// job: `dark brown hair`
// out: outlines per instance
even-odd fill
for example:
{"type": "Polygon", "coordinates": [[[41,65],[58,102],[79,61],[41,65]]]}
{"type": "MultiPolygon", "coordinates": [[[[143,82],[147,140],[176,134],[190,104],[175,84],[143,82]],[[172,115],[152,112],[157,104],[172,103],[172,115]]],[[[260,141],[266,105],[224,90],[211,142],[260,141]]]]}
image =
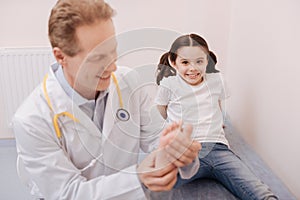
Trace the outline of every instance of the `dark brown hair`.
{"type": "Polygon", "coordinates": [[[171,62],[175,62],[177,57],[177,50],[182,47],[191,46],[198,46],[202,48],[206,53],[208,57],[208,64],[206,68],[206,73],[213,73],[220,72],[214,68],[217,62],[217,58],[215,54],[211,51],[209,49],[207,42],[200,36],[196,34],[187,34],[189,35],[184,35],[179,37],[175,40],[171,46],[170,51],[163,54],[160,59],[159,63],[157,67],[157,74],[156,81],[159,86],[161,80],[165,77],[172,76],[176,75],[176,71],[169,63],[168,58],[169,58],[171,62]]]}

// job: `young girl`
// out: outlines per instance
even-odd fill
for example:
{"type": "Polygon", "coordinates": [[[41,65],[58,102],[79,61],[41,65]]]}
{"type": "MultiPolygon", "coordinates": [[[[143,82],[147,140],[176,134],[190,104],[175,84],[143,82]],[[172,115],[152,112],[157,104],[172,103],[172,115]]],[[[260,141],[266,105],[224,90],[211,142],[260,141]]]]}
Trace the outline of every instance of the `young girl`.
{"type": "Polygon", "coordinates": [[[199,178],[209,178],[216,179],[235,195],[241,199],[278,199],[270,190],[268,186],[261,182],[249,169],[230,148],[223,129],[223,119],[221,103],[226,97],[221,74],[215,69],[216,57],[209,49],[206,41],[201,37],[195,34],[191,34],[182,36],[176,39],[172,45],[170,51],[163,55],[158,66],[157,81],[159,85],[157,96],[155,101],[162,116],[169,122],[174,122],[182,120],[186,124],[193,124],[193,130],[192,137],[202,145],[202,149],[199,154],[200,166],[197,173],[191,179],[183,179],[179,175],[176,187],[199,178]]]}

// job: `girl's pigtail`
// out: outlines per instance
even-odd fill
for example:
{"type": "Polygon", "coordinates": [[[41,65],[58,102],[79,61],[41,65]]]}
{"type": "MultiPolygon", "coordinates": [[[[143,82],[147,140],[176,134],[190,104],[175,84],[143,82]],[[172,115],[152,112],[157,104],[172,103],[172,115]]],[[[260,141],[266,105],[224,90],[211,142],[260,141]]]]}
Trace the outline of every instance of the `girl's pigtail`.
{"type": "Polygon", "coordinates": [[[207,65],[206,69],[206,73],[215,73],[219,72],[215,67],[215,66],[217,62],[217,58],[215,54],[211,51],[209,51],[208,65],[207,65]]]}
{"type": "Polygon", "coordinates": [[[156,82],[159,86],[161,80],[165,77],[171,76],[175,76],[176,74],[176,70],[170,65],[168,60],[169,54],[169,52],[165,52],[161,57],[159,63],[157,67],[156,76],[156,82]]]}

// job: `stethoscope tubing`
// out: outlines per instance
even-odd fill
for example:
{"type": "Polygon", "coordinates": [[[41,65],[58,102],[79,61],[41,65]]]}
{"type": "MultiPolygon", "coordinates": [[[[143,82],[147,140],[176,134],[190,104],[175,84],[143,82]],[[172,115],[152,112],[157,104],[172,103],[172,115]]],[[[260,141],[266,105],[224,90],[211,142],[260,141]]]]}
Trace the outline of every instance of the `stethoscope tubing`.
{"type": "MultiPolygon", "coordinates": [[[[128,111],[127,110],[123,108],[123,101],[122,96],[118,82],[116,77],[114,73],[112,73],[112,75],[113,81],[116,87],[119,99],[119,104],[120,108],[118,109],[116,113],[116,117],[121,121],[127,121],[130,119],[130,115],[128,111]]],[[[59,140],[62,138],[62,134],[58,124],[59,118],[59,117],[64,116],[68,117],[69,118],[75,122],[79,122],[79,121],[75,116],[70,113],[66,111],[54,115],[53,118],[53,124],[56,134],[56,135],[59,140]]],[[[50,98],[47,91],[46,83],[48,78],[48,74],[46,74],[43,80],[43,90],[44,94],[47,104],[52,112],[53,112],[53,109],[50,98]]]]}

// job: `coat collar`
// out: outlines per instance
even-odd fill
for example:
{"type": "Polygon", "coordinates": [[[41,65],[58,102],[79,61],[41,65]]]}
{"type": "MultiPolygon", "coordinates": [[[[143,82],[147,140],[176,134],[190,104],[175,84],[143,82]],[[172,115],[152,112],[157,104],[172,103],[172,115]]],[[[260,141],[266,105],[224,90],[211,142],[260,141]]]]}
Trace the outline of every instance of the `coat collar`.
{"type": "MultiPolygon", "coordinates": [[[[99,130],[89,117],[79,108],[65,92],[59,83],[55,75],[55,71],[57,70],[59,65],[56,63],[51,66],[48,78],[46,82],[46,87],[53,110],[54,114],[58,114],[64,112],[69,112],[77,118],[82,125],[91,129],[91,133],[94,133],[98,135],[102,133],[99,130]]],[[[117,111],[120,107],[115,85],[112,81],[109,87],[109,93],[105,109],[103,127],[103,139],[104,137],[103,143],[107,139],[113,127],[117,121],[116,116],[117,111]]],[[[119,72],[115,72],[116,76],[118,80],[123,100],[124,102],[124,95],[122,92],[122,90],[126,89],[128,86],[123,76],[119,72]]],[[[123,106],[128,109],[126,104],[123,106]]]]}
{"type": "MultiPolygon", "coordinates": [[[[99,130],[89,117],[79,108],[65,92],[59,83],[55,75],[55,72],[58,68],[58,64],[54,64],[50,67],[50,71],[48,77],[46,81],[46,87],[49,98],[52,105],[53,112],[54,114],[58,114],[64,112],[68,112],[74,116],[78,120],[81,125],[82,126],[79,126],[74,122],[75,129],[87,132],[86,131],[87,128],[89,133],[90,134],[98,136],[102,135],[101,134],[99,130]]],[[[61,120],[63,121],[68,120],[72,120],[68,118],[63,118],[61,120]]]]}
{"type": "MultiPolygon", "coordinates": [[[[109,93],[108,98],[106,104],[104,116],[103,131],[102,142],[104,143],[108,139],[111,132],[113,128],[118,121],[117,116],[116,118],[117,111],[120,107],[119,96],[118,98],[117,89],[115,83],[112,81],[109,87],[109,93]]],[[[126,95],[124,91],[128,86],[128,84],[123,80],[125,80],[123,75],[117,71],[115,74],[118,81],[118,84],[121,91],[121,94],[125,110],[126,109],[128,109],[125,100],[125,95],[126,95]]]]}
{"type": "Polygon", "coordinates": [[[71,99],[65,92],[59,83],[55,75],[56,70],[58,70],[59,65],[60,64],[56,63],[52,65],[51,65],[48,77],[46,81],[46,88],[52,107],[54,114],[58,114],[64,112],[69,112],[73,106],[74,103],[73,103],[71,99]]]}

